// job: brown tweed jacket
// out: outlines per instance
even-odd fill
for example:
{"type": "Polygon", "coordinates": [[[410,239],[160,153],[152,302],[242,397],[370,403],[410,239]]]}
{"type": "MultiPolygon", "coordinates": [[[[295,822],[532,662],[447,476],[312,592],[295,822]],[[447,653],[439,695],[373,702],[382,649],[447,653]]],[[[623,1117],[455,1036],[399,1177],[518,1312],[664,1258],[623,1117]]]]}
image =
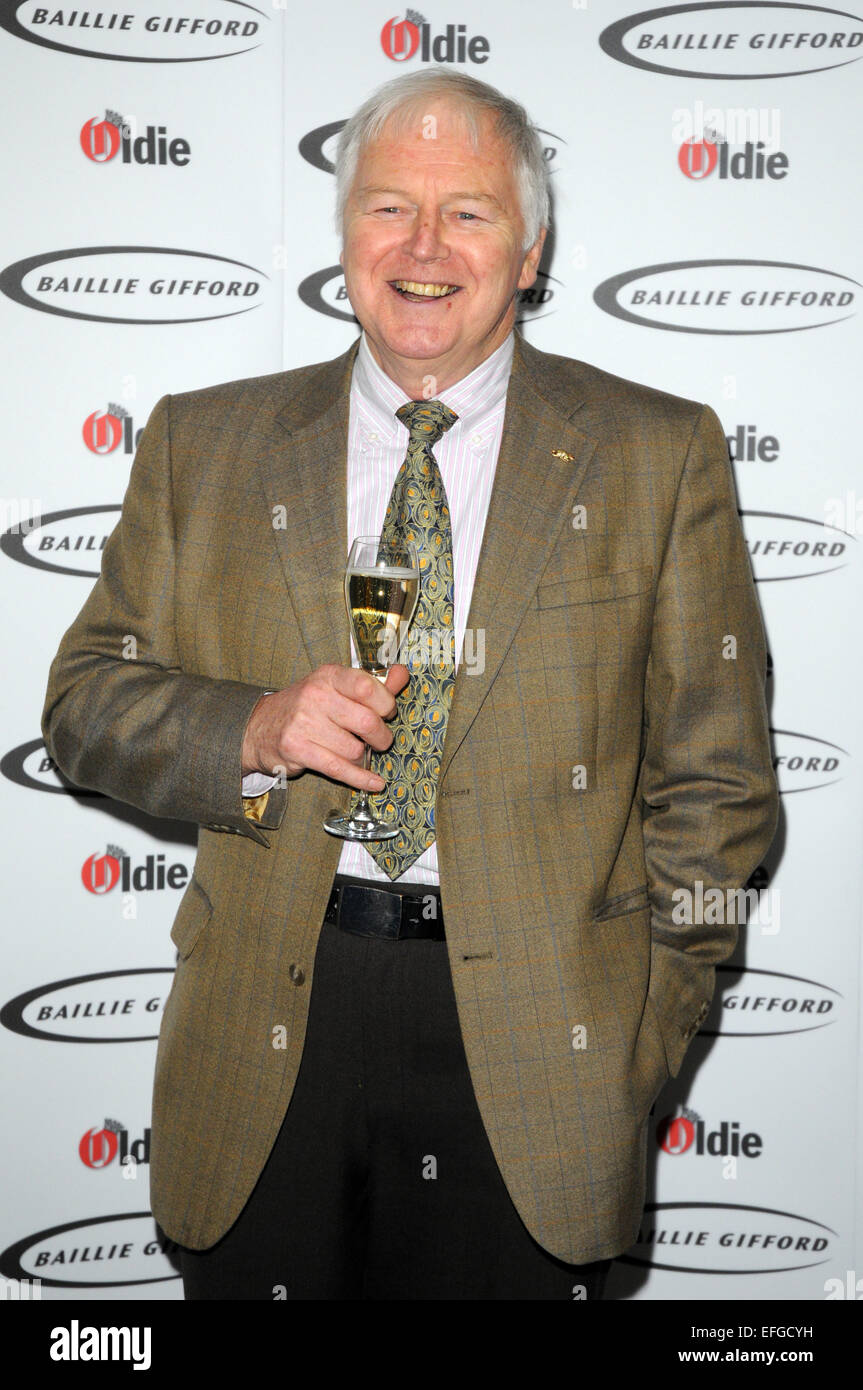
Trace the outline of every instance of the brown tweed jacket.
{"type": "MultiPolygon", "coordinates": [[[[485,668],[458,670],[436,803],[439,866],[450,966],[476,1099],[506,1186],[530,1234],[557,1258],[582,1263],[619,1254],[635,1240],[644,1199],[648,1111],[666,1079],[676,1073],[714,993],[714,967],[734,949],[735,925],[675,924],[673,890],[741,887],[771,842],[778,810],[764,702],[765,646],[722,430],[713,411],[531,347],[517,334],[503,438],[468,624],[485,633],[485,668]]],[[[212,1246],[239,1215],[267,1159],[290,1099],[301,1058],[317,939],[342,844],[323,833],[321,820],[349,791],[309,772],[270,793],[259,824],[241,799],[241,751],[247,719],[261,692],[290,684],[324,662],[349,662],[342,584],[345,557],[347,421],[354,347],[333,362],[161,399],[140,442],[120,521],[105,549],[101,575],[52,664],[41,727],[50,753],[74,783],[200,827],[197,863],[171,932],[180,957],[161,1029],[155,1074],[151,1168],[153,1213],[171,1238],[194,1249],[212,1246]],[[137,660],[122,659],[124,635],[137,637],[137,660]],[[287,1029],[287,1046],[273,1046],[277,1028],[287,1029]]]]}

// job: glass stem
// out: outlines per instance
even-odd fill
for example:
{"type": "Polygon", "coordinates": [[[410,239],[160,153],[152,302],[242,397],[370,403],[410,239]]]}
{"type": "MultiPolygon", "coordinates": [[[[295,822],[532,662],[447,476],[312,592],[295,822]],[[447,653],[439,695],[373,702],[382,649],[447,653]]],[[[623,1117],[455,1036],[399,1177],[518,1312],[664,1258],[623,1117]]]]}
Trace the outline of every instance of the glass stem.
{"type": "MultiPolygon", "coordinates": [[[[352,816],[353,821],[371,822],[373,818],[371,809],[368,803],[368,792],[364,789],[359,792],[359,799],[352,816]]],[[[363,770],[367,772],[370,768],[371,750],[370,745],[365,743],[363,757],[363,770]]]]}

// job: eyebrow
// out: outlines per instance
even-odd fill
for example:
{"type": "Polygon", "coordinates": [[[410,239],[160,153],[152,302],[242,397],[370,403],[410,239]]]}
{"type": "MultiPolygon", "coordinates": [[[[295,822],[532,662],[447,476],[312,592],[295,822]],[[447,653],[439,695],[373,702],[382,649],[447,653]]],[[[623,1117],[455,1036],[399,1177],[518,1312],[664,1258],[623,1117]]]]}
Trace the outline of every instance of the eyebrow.
{"type": "MultiPolygon", "coordinates": [[[[455,190],[445,195],[448,200],[461,199],[488,203],[502,209],[503,206],[497,198],[490,194],[466,190],[455,190]]],[[[374,186],[367,186],[358,190],[357,196],[386,195],[393,195],[406,198],[410,201],[410,195],[405,190],[388,187],[374,186]]]]}

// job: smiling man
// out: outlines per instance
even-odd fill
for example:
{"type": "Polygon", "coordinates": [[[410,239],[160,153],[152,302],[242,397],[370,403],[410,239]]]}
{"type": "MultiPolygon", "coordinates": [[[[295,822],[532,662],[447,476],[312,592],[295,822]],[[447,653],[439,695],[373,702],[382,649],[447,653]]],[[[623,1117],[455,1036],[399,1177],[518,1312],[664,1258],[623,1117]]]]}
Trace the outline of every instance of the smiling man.
{"type": "MultiPolygon", "coordinates": [[[[525,225],[509,142],[499,133],[490,111],[477,112],[469,125],[463,107],[427,92],[420,102],[397,107],[373,143],[357,152],[352,186],[341,202],[344,242],[341,258],[351,303],[377,364],[412,397],[428,397],[428,382],[433,379],[436,393],[460,382],[510,338],[515,320],[516,291],[533,285],[546,234],[546,226],[525,225]]],[[[547,193],[541,209],[547,217],[547,193]]]]}
{"type": "Polygon", "coordinates": [[[764,706],[765,649],[722,430],[711,410],[530,347],[514,328],[518,291],[534,284],[550,218],[542,147],[522,107],[472,77],[436,68],[389,82],[347,122],[338,151],[337,188],[346,287],[363,334],[335,361],[161,400],[142,437],[119,525],[105,548],[102,574],[52,665],[42,724],[48,751],[73,782],[201,826],[195,871],[171,932],[180,960],[160,1031],[150,1154],[153,1213],[179,1248],[187,1299],[600,1299],[611,1260],[635,1241],[644,1200],[648,1112],[710,1008],[715,966],[733,951],[734,924],[675,923],[676,889],[742,887],[771,841],[778,809],[764,706]],[[383,684],[351,665],[343,592],[345,554],[354,535],[413,539],[422,574],[408,666],[394,665],[383,684]],[[324,817],[362,789],[390,833],[379,841],[339,840],[323,832],[324,817]],[[138,660],[123,659],[133,632],[138,660]]]}

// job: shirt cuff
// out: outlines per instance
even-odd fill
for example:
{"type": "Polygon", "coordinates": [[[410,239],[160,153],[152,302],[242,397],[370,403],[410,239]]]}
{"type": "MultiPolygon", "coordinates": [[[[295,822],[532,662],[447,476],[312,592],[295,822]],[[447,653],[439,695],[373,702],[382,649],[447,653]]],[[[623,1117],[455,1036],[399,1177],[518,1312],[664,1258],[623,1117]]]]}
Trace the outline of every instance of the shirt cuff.
{"type": "MultiPolygon", "coordinates": [[[[277,780],[275,776],[259,772],[252,772],[242,777],[242,796],[252,798],[259,796],[268,791],[274,786],[277,780]]],[[[276,692],[274,691],[265,691],[261,699],[276,692]]]]}
{"type": "Polygon", "coordinates": [[[256,797],[269,790],[276,784],[277,777],[259,772],[252,772],[242,777],[242,796],[247,797],[256,797]]]}

